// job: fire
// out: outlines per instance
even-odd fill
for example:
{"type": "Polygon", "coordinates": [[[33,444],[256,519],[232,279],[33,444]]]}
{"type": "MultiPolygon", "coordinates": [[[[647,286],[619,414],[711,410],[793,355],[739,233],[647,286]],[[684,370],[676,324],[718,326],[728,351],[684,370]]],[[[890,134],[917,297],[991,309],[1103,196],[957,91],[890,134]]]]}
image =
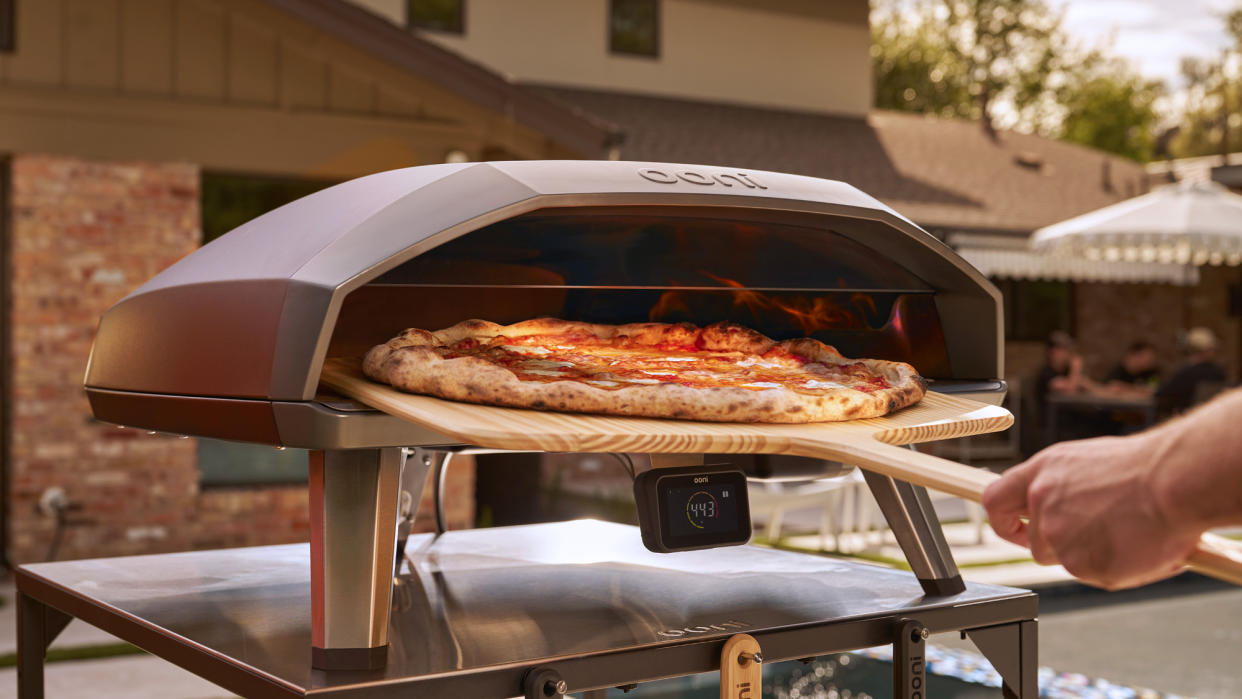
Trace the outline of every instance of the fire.
{"type": "MultiPolygon", "coordinates": [[[[830,296],[821,295],[810,298],[799,295],[774,296],[750,289],[735,280],[713,274],[704,270],[698,270],[701,274],[717,282],[729,290],[734,308],[746,308],[757,321],[772,313],[780,313],[792,324],[808,335],[818,331],[833,329],[858,329],[867,327],[866,318],[877,313],[877,308],[873,298],[865,294],[855,293],[850,298],[849,304],[852,308],[841,305],[830,296]]],[[[671,290],[663,294],[649,312],[649,319],[655,321],[666,317],[675,310],[687,315],[692,315],[686,299],[687,291],[671,290]]]]}
{"type": "Polygon", "coordinates": [[[806,298],[799,296],[787,301],[772,299],[773,305],[788,315],[798,327],[808,335],[817,331],[838,328],[854,328],[863,326],[856,314],[833,303],[829,298],[820,296],[808,302],[806,298]]]}
{"type": "Polygon", "coordinates": [[[733,293],[733,303],[735,307],[745,307],[758,317],[760,309],[771,308],[772,302],[763,294],[746,288],[740,283],[734,280],[718,276],[703,270],[698,270],[704,275],[728,287],[736,289],[733,293]]]}
{"type": "Polygon", "coordinates": [[[665,317],[675,311],[681,311],[687,314],[691,313],[682,296],[683,292],[675,291],[666,291],[660,297],[650,310],[648,318],[651,321],[655,321],[665,317]]]}

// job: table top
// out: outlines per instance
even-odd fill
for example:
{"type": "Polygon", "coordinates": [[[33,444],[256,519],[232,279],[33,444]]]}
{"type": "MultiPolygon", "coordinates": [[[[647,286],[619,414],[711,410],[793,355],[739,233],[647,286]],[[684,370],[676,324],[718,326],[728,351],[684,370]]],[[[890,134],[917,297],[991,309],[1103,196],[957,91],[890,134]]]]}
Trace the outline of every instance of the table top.
{"type": "Polygon", "coordinates": [[[1029,591],[973,583],[954,597],[926,597],[912,574],[875,566],[754,546],[663,554],[644,550],[636,527],[589,520],[412,536],[394,595],[387,668],[372,672],[323,672],[310,668],[311,624],[309,546],[305,544],[33,564],[18,569],[21,591],[118,635],[247,696],[303,696],[308,695],[392,696],[378,690],[408,684],[417,696],[476,696],[520,681],[521,673],[538,663],[555,663],[574,689],[617,684],[712,670],[724,639],[741,631],[757,636],[773,661],[886,643],[895,619],[913,615],[934,631],[1007,623],[1036,615],[1035,595],[1029,591]],[[496,684],[452,685],[471,678],[496,684]],[[823,627],[835,624],[842,628],[835,636],[823,627]]]}

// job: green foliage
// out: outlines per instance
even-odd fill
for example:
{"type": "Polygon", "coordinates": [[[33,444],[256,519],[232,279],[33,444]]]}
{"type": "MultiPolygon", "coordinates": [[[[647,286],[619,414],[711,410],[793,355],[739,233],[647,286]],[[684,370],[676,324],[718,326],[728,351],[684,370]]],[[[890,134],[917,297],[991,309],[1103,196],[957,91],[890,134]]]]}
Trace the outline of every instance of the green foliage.
{"type": "MultiPolygon", "coordinates": [[[[89,660],[127,655],[146,654],[143,650],[131,644],[123,642],[64,648],[52,648],[47,651],[45,658],[46,663],[69,661],[89,660]]],[[[13,667],[18,663],[16,653],[0,655],[0,668],[13,667]]]]}
{"type": "Polygon", "coordinates": [[[1150,160],[1153,156],[1158,119],[1155,104],[1164,91],[1162,83],[1143,79],[1118,65],[1116,70],[1108,70],[1115,62],[1105,60],[1100,68],[1079,70],[1071,75],[1067,84],[1058,90],[1058,102],[1066,109],[1059,128],[1061,138],[1141,161],[1150,160]]]}
{"type": "Polygon", "coordinates": [[[957,117],[978,118],[977,108],[969,87],[968,72],[957,53],[950,50],[938,23],[929,21],[909,24],[892,15],[883,16],[883,20],[872,22],[872,52],[874,73],[876,77],[875,102],[877,108],[933,114],[946,118],[957,117]]]}
{"type": "Polygon", "coordinates": [[[1053,77],[1060,69],[1064,36],[1060,29],[1060,19],[1043,0],[877,0],[872,18],[873,52],[877,107],[980,119],[988,129],[994,124],[1035,130],[1042,118],[1053,77]]]}
{"type": "Polygon", "coordinates": [[[1171,143],[1169,156],[1185,157],[1242,151],[1242,78],[1238,77],[1242,67],[1242,4],[1240,4],[1223,18],[1224,28],[1233,43],[1215,60],[1184,58],[1181,65],[1181,73],[1186,86],[1184,103],[1178,121],[1178,133],[1171,143]]]}
{"type": "Polygon", "coordinates": [[[988,132],[997,126],[1062,138],[1140,160],[1151,156],[1157,119],[1154,102],[1162,93],[1162,84],[1142,79],[1126,64],[1099,51],[1086,51],[1072,44],[1061,26],[1061,16],[1051,10],[1047,0],[876,0],[872,17],[872,51],[877,107],[980,120],[988,132]]]}

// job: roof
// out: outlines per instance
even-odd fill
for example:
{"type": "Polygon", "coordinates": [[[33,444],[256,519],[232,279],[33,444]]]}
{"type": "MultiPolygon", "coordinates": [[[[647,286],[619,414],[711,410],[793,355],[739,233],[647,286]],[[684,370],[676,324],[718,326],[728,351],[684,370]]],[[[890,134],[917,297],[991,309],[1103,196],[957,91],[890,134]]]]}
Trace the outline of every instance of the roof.
{"type": "Polygon", "coordinates": [[[363,8],[341,0],[263,0],[268,4],[302,20],[322,31],[458,95],[544,134],[551,140],[589,157],[602,157],[608,148],[619,142],[620,134],[609,124],[567,104],[549,99],[533,90],[514,83],[502,75],[418,36],[363,8]]]}
{"type": "Polygon", "coordinates": [[[1003,131],[992,141],[977,122],[935,119],[901,112],[873,112],[867,119],[565,87],[539,86],[538,91],[615,123],[627,133],[621,156],[626,159],[684,162],[773,170],[844,181],[865,191],[926,228],[1028,234],[1035,229],[1145,192],[1147,179],[1143,165],[1082,146],[1031,135],[1003,131]]]}

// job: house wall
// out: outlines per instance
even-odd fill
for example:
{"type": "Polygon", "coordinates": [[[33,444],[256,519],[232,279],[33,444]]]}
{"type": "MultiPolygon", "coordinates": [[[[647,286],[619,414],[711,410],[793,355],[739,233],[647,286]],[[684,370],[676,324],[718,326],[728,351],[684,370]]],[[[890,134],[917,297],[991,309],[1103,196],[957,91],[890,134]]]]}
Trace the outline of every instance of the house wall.
{"type": "Polygon", "coordinates": [[[345,179],[392,168],[443,162],[448,151],[460,150],[477,159],[493,151],[519,158],[580,157],[501,113],[479,105],[257,0],[16,0],[16,53],[0,55],[0,151],[56,153],[94,159],[190,162],[207,169],[329,179],[345,179]]]}
{"type": "MultiPolygon", "coordinates": [[[[869,112],[873,99],[870,60],[870,38],[866,0],[743,2],[739,0],[661,0],[660,57],[613,55],[608,48],[608,0],[466,0],[465,33],[461,35],[425,31],[422,36],[522,81],[626,91],[859,116],[869,112]],[[555,42],[556,51],[547,50],[548,42],[555,42]]],[[[400,24],[405,20],[404,3],[387,0],[353,0],[400,24]]]]}
{"type": "MultiPolygon", "coordinates": [[[[200,488],[195,441],[101,423],[92,417],[81,385],[99,315],[123,296],[199,245],[199,169],[188,164],[90,161],[60,156],[17,154],[11,164],[10,280],[12,356],[9,552],[15,563],[44,559],[55,531],[54,520],[36,510],[40,497],[50,488],[62,488],[74,507],[57,558],[76,558],[303,541],[308,540],[308,496],[305,484],[256,488],[200,488]]],[[[447,501],[450,527],[463,528],[473,523],[473,460],[462,456],[450,468],[447,501]]],[[[422,505],[421,529],[429,530],[429,504],[422,505]]]]}

